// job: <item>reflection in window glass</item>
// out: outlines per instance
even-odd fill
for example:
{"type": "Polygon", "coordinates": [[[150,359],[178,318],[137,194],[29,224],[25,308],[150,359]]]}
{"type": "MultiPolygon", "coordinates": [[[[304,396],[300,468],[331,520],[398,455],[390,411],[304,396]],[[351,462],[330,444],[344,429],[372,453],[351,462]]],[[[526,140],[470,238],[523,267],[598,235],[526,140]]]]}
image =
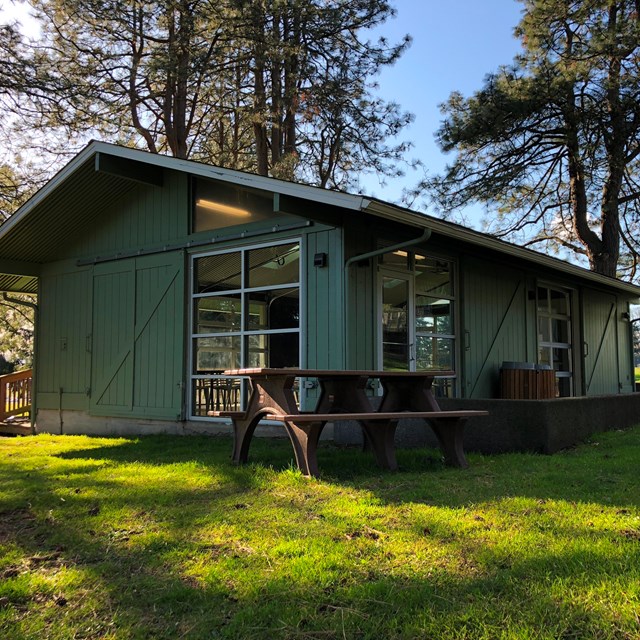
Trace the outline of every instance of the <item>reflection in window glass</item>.
{"type": "Polygon", "coordinates": [[[415,256],[415,267],[416,273],[415,286],[417,295],[438,296],[446,296],[448,297],[453,295],[451,262],[431,257],[427,257],[417,254],[415,256]]]}
{"type": "Polygon", "coordinates": [[[241,252],[232,252],[198,258],[194,263],[195,279],[195,286],[194,293],[214,293],[231,290],[240,289],[242,284],[241,279],[242,268],[241,267],[241,252]]]}
{"type": "Polygon", "coordinates": [[[415,320],[416,342],[416,370],[455,370],[455,333],[453,313],[453,300],[452,263],[443,259],[416,254],[415,259],[415,320]]]}
{"type": "Polygon", "coordinates": [[[196,321],[195,333],[200,334],[226,332],[231,332],[240,330],[241,324],[241,293],[207,298],[199,298],[195,300],[195,313],[194,317],[196,321]]]}
{"type": "Polygon", "coordinates": [[[428,369],[451,370],[454,368],[454,356],[453,349],[454,343],[453,339],[434,337],[427,337],[418,335],[417,338],[417,348],[416,353],[417,359],[416,368],[419,370],[428,369]]]}
{"type": "Polygon", "coordinates": [[[254,315],[250,316],[248,330],[258,330],[267,328],[274,329],[287,329],[300,327],[300,312],[299,287],[287,289],[277,289],[273,291],[253,291],[248,294],[248,298],[251,308],[263,310],[260,316],[254,315]]]}
{"type": "Polygon", "coordinates": [[[239,368],[240,364],[241,341],[239,336],[216,336],[214,337],[199,338],[194,341],[194,346],[196,354],[195,363],[195,373],[219,373],[227,369],[239,368]]]}
{"type": "Polygon", "coordinates": [[[434,333],[451,334],[453,333],[451,322],[451,300],[431,298],[418,295],[416,298],[416,327],[418,331],[426,331],[434,333]]]}
{"type": "Polygon", "coordinates": [[[273,202],[272,195],[266,192],[252,191],[224,183],[199,179],[194,183],[193,224],[193,231],[197,232],[247,224],[266,219],[273,216],[273,202]]]}
{"type": "Polygon", "coordinates": [[[220,373],[225,370],[247,367],[280,367],[300,365],[300,287],[299,283],[300,251],[299,243],[290,243],[261,247],[252,247],[231,252],[193,257],[193,331],[192,416],[204,416],[211,408],[212,398],[217,402],[224,398],[225,410],[238,410],[245,394],[237,392],[243,385],[236,384],[234,394],[225,394],[220,388],[220,373]]]}
{"type": "Polygon", "coordinates": [[[562,397],[571,395],[573,382],[572,363],[571,315],[570,302],[570,292],[566,290],[549,286],[537,286],[537,297],[538,357],[538,363],[551,366],[556,373],[556,384],[557,394],[562,397]]]}
{"type": "Polygon", "coordinates": [[[299,276],[299,265],[300,253],[298,244],[286,244],[252,250],[248,252],[248,278],[247,287],[258,287],[271,286],[298,282],[299,276]]]}

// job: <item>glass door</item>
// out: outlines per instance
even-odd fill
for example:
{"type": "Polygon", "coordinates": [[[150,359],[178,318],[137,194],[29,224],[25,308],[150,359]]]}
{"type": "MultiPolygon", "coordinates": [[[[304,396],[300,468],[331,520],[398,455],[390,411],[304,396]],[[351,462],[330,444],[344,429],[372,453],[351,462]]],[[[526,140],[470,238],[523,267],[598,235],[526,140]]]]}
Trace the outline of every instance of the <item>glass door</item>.
{"type": "Polygon", "coordinates": [[[387,370],[409,371],[413,369],[413,324],[412,302],[413,298],[411,276],[389,272],[381,272],[381,303],[382,307],[381,320],[382,369],[387,370]]]}

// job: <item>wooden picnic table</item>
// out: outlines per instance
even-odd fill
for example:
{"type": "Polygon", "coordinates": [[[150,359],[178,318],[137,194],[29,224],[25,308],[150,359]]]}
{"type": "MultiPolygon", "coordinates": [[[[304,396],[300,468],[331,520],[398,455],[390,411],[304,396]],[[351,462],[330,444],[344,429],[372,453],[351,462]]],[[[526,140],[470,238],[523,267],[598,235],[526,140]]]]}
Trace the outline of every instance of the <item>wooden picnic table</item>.
{"type": "Polygon", "coordinates": [[[316,449],[321,432],[327,422],[338,420],[355,420],[361,425],[367,443],[371,448],[379,465],[384,468],[397,469],[394,442],[395,431],[399,420],[408,418],[421,419],[428,423],[435,432],[447,464],[460,467],[468,467],[463,447],[463,429],[468,418],[488,414],[484,411],[442,411],[432,391],[434,378],[455,375],[452,371],[423,371],[417,372],[366,370],[335,370],[284,368],[247,368],[223,371],[225,376],[250,378],[251,392],[245,411],[212,411],[207,415],[231,418],[234,430],[233,462],[246,463],[252,435],[259,422],[264,419],[276,420],[284,424],[293,446],[298,466],[305,475],[318,475],[316,449]],[[314,378],[319,381],[320,395],[314,411],[300,412],[294,391],[295,378],[314,378]],[[383,392],[379,407],[374,407],[366,389],[370,379],[379,379],[383,392]]]}

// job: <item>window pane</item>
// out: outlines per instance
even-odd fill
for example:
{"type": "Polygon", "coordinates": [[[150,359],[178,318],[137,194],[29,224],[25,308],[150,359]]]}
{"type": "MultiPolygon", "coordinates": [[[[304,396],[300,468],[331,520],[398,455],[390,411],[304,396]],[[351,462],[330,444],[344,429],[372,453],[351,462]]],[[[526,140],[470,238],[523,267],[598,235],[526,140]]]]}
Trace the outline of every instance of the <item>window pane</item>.
{"type": "Polygon", "coordinates": [[[545,316],[540,316],[542,317],[538,317],[538,326],[539,342],[546,343],[550,342],[551,340],[550,325],[549,318],[545,316]]]}
{"type": "Polygon", "coordinates": [[[387,342],[383,342],[383,369],[391,371],[409,371],[409,346],[405,343],[387,342]]]}
{"type": "Polygon", "coordinates": [[[241,288],[241,253],[235,252],[202,257],[195,260],[195,288],[194,293],[213,293],[241,288]]]}
{"type": "Polygon", "coordinates": [[[295,367],[299,366],[299,335],[296,331],[295,333],[275,334],[266,334],[252,335],[248,336],[248,356],[247,367],[295,367]]]}
{"type": "Polygon", "coordinates": [[[297,283],[299,279],[299,265],[300,255],[299,244],[292,244],[280,245],[252,250],[248,252],[248,287],[263,287],[291,283],[297,283]]]}
{"type": "Polygon", "coordinates": [[[408,370],[409,366],[408,302],[408,280],[384,276],[383,282],[382,340],[383,354],[383,369],[388,370],[408,370]]]}
{"type": "Polygon", "coordinates": [[[409,268],[409,255],[407,251],[399,251],[391,252],[383,254],[380,258],[380,262],[386,266],[394,266],[405,270],[409,268]]]}
{"type": "Polygon", "coordinates": [[[202,379],[194,379],[192,382],[192,398],[194,411],[194,415],[201,416],[206,416],[208,411],[226,411],[239,409],[241,393],[241,380],[228,378],[211,377],[202,379]]]}
{"type": "Polygon", "coordinates": [[[416,370],[423,370],[434,369],[443,370],[452,370],[454,367],[454,340],[449,338],[444,338],[417,336],[416,343],[416,370]]]}
{"type": "Polygon", "coordinates": [[[553,365],[552,358],[552,349],[544,347],[540,347],[539,350],[538,363],[540,364],[552,366],[553,365]]]}
{"type": "Polygon", "coordinates": [[[568,349],[558,348],[553,348],[553,368],[557,371],[565,371],[567,372],[571,370],[570,363],[570,354],[568,349]]]}
{"type": "Polygon", "coordinates": [[[253,222],[266,219],[273,216],[273,202],[272,195],[256,191],[250,191],[226,184],[203,180],[196,180],[194,190],[194,209],[193,228],[194,232],[224,228],[253,222]]]}
{"type": "Polygon", "coordinates": [[[205,333],[214,333],[239,331],[241,327],[241,293],[224,296],[218,296],[210,298],[200,298],[195,300],[195,332],[200,334],[205,333]]]}
{"type": "Polygon", "coordinates": [[[422,295],[439,296],[437,295],[449,296],[453,295],[452,278],[452,272],[451,265],[448,261],[431,258],[416,254],[415,258],[416,280],[415,278],[416,295],[422,295]]]}
{"type": "Polygon", "coordinates": [[[227,369],[240,368],[240,352],[241,340],[239,336],[215,336],[217,337],[199,338],[195,340],[196,357],[195,360],[196,373],[202,373],[221,372],[227,369]]]}
{"type": "Polygon", "coordinates": [[[557,315],[569,315],[568,296],[566,292],[550,289],[550,313],[557,315]]]}
{"type": "Polygon", "coordinates": [[[551,319],[552,331],[552,341],[558,343],[558,342],[570,344],[570,326],[568,321],[559,319],[551,319]]]}
{"type": "Polygon", "coordinates": [[[248,330],[271,329],[282,329],[299,328],[300,322],[299,287],[288,289],[281,289],[265,292],[252,292],[248,294],[250,311],[248,330]]]}
{"type": "Polygon", "coordinates": [[[544,312],[548,312],[549,308],[548,299],[548,290],[543,287],[537,287],[538,310],[544,312]]]}
{"type": "Polygon", "coordinates": [[[425,332],[452,335],[453,333],[451,313],[451,302],[448,300],[433,298],[425,296],[416,296],[416,330],[420,332],[425,332]]]}

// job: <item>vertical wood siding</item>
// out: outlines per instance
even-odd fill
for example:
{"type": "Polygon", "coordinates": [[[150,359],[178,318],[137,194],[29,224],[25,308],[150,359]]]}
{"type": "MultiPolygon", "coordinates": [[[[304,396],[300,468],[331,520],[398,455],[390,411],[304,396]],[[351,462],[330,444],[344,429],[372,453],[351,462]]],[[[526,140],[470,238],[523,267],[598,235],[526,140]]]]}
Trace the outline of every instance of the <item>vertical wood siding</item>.
{"type": "MultiPolygon", "coordinates": [[[[378,367],[378,343],[377,328],[379,322],[377,304],[377,260],[373,258],[361,263],[352,264],[344,274],[348,281],[347,289],[349,298],[346,302],[348,309],[347,315],[348,321],[346,329],[346,367],[353,369],[369,369],[378,367]]],[[[349,257],[362,254],[377,248],[375,240],[367,229],[362,227],[347,228],[349,257]]]]}
{"type": "Polygon", "coordinates": [[[93,348],[91,410],[98,415],[116,415],[129,414],[137,417],[180,418],[182,413],[182,393],[184,370],[184,259],[182,253],[176,252],[104,264],[96,267],[94,277],[93,348]]]}
{"type": "Polygon", "coordinates": [[[462,290],[460,309],[462,319],[463,371],[462,397],[484,398],[499,397],[499,370],[503,361],[526,361],[528,357],[527,351],[528,335],[526,293],[526,282],[524,273],[501,265],[467,257],[460,262],[462,290]]]}
{"type": "Polygon", "coordinates": [[[153,246],[186,238],[188,234],[190,210],[188,194],[188,177],[183,174],[165,171],[165,186],[159,187],[137,184],[131,189],[113,201],[100,221],[84,234],[81,241],[67,248],[63,257],[75,258],[85,256],[104,255],[153,246]]]}
{"type": "Polygon", "coordinates": [[[616,296],[604,293],[585,289],[583,293],[583,300],[584,352],[584,372],[585,390],[587,396],[615,393],[619,393],[619,369],[617,349],[618,343],[617,330],[618,318],[616,296]]]}
{"type": "Polygon", "coordinates": [[[302,363],[317,368],[339,368],[343,366],[344,354],[343,337],[344,333],[343,322],[343,269],[342,236],[339,228],[306,235],[305,256],[305,268],[303,272],[303,287],[306,300],[306,331],[302,332],[307,344],[303,345],[306,361],[302,363]],[[327,266],[322,268],[313,266],[315,253],[327,253],[327,266]]]}
{"type": "Polygon", "coordinates": [[[627,302],[618,300],[618,316],[617,327],[618,347],[617,351],[618,355],[619,371],[619,389],[621,393],[631,393],[635,391],[635,381],[633,361],[633,340],[631,323],[622,316],[629,313],[629,306],[627,302]]]}
{"type": "Polygon", "coordinates": [[[38,361],[36,365],[38,406],[42,408],[59,408],[61,389],[63,408],[86,408],[88,404],[88,393],[90,384],[91,348],[91,310],[92,292],[91,269],[77,269],[69,266],[69,272],[63,268],[50,269],[42,275],[39,300],[39,310],[38,361]]]}

